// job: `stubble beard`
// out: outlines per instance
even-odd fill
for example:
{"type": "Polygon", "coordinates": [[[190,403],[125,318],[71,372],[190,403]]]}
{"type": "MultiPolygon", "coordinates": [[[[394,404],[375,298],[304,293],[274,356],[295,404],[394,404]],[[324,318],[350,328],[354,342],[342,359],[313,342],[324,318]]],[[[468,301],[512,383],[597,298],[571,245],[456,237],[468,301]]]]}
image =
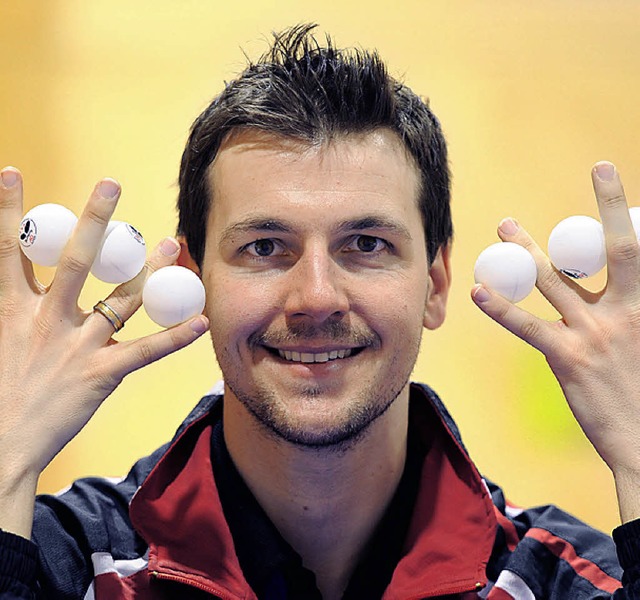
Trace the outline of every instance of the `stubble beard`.
{"type": "MultiPolygon", "coordinates": [[[[409,382],[410,375],[418,352],[419,342],[406,365],[400,365],[394,356],[389,373],[397,373],[397,369],[404,367],[401,375],[379,381],[374,378],[362,385],[361,390],[355,397],[350,398],[346,406],[323,427],[311,427],[302,419],[296,418],[274,390],[262,386],[252,390],[244,389],[238,376],[224,381],[237,399],[254,418],[259,427],[276,441],[288,443],[301,448],[342,452],[351,448],[365,436],[372,426],[392,405],[409,382]]],[[[296,402],[305,404],[299,412],[322,410],[320,404],[326,401],[323,397],[324,392],[320,387],[308,386],[298,391],[296,402]]]]}
{"type": "MultiPolygon", "coordinates": [[[[391,364],[384,368],[386,375],[379,375],[380,370],[362,383],[350,398],[332,398],[333,393],[322,386],[308,385],[291,391],[285,399],[281,396],[288,392],[257,382],[248,386],[242,372],[238,372],[239,361],[234,361],[233,353],[227,348],[214,346],[228,388],[254,419],[260,429],[275,440],[308,449],[344,451],[350,448],[364,437],[378,419],[385,414],[407,385],[418,355],[421,338],[420,334],[401,355],[394,354],[389,360],[391,364]],[[320,411],[332,414],[319,427],[317,423],[320,411]],[[288,407],[295,402],[294,410],[288,407]]],[[[288,326],[286,330],[257,332],[249,337],[248,344],[251,349],[261,346],[278,347],[284,344],[316,339],[331,340],[346,347],[363,347],[365,352],[380,350],[383,341],[375,332],[365,327],[354,327],[344,320],[329,321],[321,326],[313,326],[303,323],[288,326]]],[[[360,360],[359,356],[339,360],[360,360]]]]}

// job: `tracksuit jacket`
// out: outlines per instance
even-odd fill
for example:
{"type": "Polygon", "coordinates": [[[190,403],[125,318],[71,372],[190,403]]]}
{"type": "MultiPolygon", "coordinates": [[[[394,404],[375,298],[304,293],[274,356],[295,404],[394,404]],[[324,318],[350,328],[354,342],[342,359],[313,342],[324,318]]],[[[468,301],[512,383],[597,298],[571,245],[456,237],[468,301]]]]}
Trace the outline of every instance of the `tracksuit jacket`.
{"type": "MultiPolygon", "coordinates": [[[[218,496],[211,464],[211,429],[222,416],[222,396],[206,395],[177,431],[173,441],[137,462],[124,480],[89,478],[76,481],[64,494],[38,496],[31,542],[8,533],[0,533],[0,599],[136,600],[195,599],[251,600],[257,598],[244,578],[218,496]]],[[[458,430],[438,397],[429,387],[413,385],[410,422],[421,435],[428,436],[430,447],[422,468],[421,482],[402,557],[383,596],[384,600],[487,598],[493,600],[640,598],[640,520],[615,529],[613,540],[551,505],[524,510],[508,505],[500,488],[481,477],[462,444],[458,430]]]]}

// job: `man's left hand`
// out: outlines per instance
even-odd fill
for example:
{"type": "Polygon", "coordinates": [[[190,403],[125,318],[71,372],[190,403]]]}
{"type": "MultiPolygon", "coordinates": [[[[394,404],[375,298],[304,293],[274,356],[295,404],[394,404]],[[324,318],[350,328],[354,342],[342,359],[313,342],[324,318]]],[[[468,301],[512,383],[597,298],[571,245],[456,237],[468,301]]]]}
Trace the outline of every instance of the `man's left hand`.
{"type": "Polygon", "coordinates": [[[507,329],[542,352],[561,386],[571,410],[590,441],[614,474],[623,522],[640,517],[640,247],[630,218],[622,184],[614,165],[602,161],[592,169],[592,179],[605,237],[608,275],[605,288],[597,293],[586,290],[576,282],[555,269],[546,255],[523,228],[512,219],[504,219],[497,232],[502,240],[520,244],[533,255],[537,268],[537,287],[562,316],[557,322],[548,322],[512,304],[502,297],[481,285],[474,286],[472,297],[481,310],[507,329]]]}

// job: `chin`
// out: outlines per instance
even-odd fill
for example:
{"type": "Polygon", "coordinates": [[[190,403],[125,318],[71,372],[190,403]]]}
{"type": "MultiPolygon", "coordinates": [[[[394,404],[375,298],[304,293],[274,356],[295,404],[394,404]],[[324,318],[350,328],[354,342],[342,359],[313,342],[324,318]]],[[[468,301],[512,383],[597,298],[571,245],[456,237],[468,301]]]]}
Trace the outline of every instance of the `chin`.
{"type": "Polygon", "coordinates": [[[366,436],[375,422],[386,413],[404,387],[401,386],[399,391],[393,391],[383,398],[361,393],[362,397],[347,401],[342,398],[330,397],[320,389],[314,386],[307,386],[294,403],[281,401],[270,394],[235,395],[256,420],[260,428],[276,441],[283,442],[302,448],[343,450],[351,447],[366,436]]]}
{"type": "Polygon", "coordinates": [[[302,449],[343,451],[349,449],[364,437],[371,424],[371,422],[355,428],[352,423],[341,423],[328,427],[326,423],[318,424],[304,424],[276,423],[262,424],[273,438],[280,442],[284,442],[302,449]]]}

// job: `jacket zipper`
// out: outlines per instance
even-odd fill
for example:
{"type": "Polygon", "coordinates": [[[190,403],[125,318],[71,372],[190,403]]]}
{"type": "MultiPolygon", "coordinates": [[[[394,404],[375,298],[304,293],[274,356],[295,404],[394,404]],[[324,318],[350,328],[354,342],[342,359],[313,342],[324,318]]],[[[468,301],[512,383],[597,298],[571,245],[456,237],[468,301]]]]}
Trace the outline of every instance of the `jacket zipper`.
{"type": "Polygon", "coordinates": [[[177,575],[168,574],[155,571],[151,571],[150,574],[152,578],[171,581],[187,585],[216,596],[221,600],[240,600],[236,595],[230,595],[223,591],[207,585],[196,582],[189,578],[177,575]]]}
{"type": "Polygon", "coordinates": [[[432,590],[426,597],[424,594],[420,594],[408,597],[406,600],[424,600],[427,598],[436,598],[444,594],[448,596],[450,595],[474,592],[478,592],[484,588],[485,584],[477,581],[471,590],[468,585],[458,588],[441,588],[434,591],[432,590]]]}

